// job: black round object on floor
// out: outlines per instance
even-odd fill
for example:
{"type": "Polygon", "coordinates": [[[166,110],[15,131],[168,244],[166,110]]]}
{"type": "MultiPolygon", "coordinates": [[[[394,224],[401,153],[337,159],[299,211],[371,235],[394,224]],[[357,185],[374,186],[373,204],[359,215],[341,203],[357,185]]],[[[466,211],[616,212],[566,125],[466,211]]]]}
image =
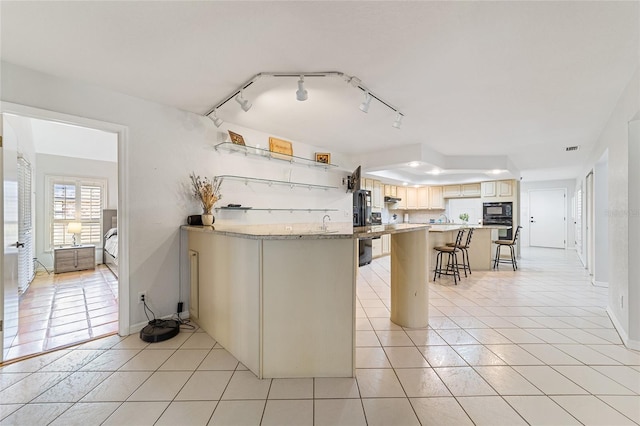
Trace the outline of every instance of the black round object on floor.
{"type": "Polygon", "coordinates": [[[177,335],[180,330],[180,323],[175,320],[162,320],[154,319],[140,331],[140,337],[143,341],[151,343],[161,342],[169,339],[177,335]]]}

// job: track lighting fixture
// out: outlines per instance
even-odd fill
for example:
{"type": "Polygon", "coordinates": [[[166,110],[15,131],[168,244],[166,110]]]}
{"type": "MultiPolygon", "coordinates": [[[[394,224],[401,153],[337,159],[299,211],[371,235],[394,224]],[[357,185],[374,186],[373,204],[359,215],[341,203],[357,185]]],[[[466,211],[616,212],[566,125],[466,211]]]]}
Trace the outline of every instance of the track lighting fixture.
{"type": "Polygon", "coordinates": [[[403,115],[401,113],[397,112],[396,118],[392,125],[392,127],[397,128],[395,129],[400,129],[402,122],[403,115]]]}
{"type": "Polygon", "coordinates": [[[217,110],[214,110],[212,114],[208,117],[214,122],[215,126],[219,128],[223,123],[224,122],[221,118],[217,117],[217,110]]]}
{"type": "Polygon", "coordinates": [[[365,98],[363,102],[361,104],[359,108],[362,112],[367,113],[369,109],[372,98],[372,97],[368,91],[366,91],[365,94],[365,98]]]}
{"type": "Polygon", "coordinates": [[[252,106],[251,102],[243,97],[243,91],[241,90],[235,98],[235,99],[240,105],[242,109],[246,112],[247,112],[252,106]]]}
{"type": "Polygon", "coordinates": [[[308,98],[308,92],[304,87],[304,75],[300,75],[300,79],[298,81],[298,89],[296,92],[296,99],[299,101],[306,101],[308,98]]]}
{"type": "Polygon", "coordinates": [[[395,129],[400,129],[404,115],[393,105],[387,102],[367,88],[359,78],[336,71],[329,71],[325,72],[272,72],[258,73],[248,80],[244,82],[241,86],[215,105],[204,115],[209,116],[218,128],[223,122],[216,114],[217,109],[221,107],[234,98],[245,112],[249,110],[252,106],[251,102],[244,98],[243,91],[247,88],[254,84],[263,77],[278,78],[298,78],[298,88],[296,92],[296,99],[299,101],[304,101],[308,99],[308,92],[304,86],[305,78],[326,77],[338,78],[343,80],[350,86],[364,92],[364,101],[359,105],[360,110],[366,113],[368,112],[372,99],[374,99],[396,113],[396,118],[392,125],[395,129]]]}

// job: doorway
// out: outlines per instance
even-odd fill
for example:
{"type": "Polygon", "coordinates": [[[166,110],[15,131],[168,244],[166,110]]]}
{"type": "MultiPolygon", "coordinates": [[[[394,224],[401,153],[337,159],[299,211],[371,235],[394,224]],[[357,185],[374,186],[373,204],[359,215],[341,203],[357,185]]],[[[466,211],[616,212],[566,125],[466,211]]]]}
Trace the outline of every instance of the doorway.
{"type": "Polygon", "coordinates": [[[549,189],[529,190],[529,242],[530,246],[554,248],[566,248],[566,189],[561,189],[549,189]]]}
{"type": "MultiPolygon", "coordinates": [[[[19,144],[18,150],[28,151],[28,155],[41,161],[32,161],[34,170],[34,194],[34,226],[37,244],[33,251],[33,262],[38,265],[39,274],[25,291],[19,291],[20,305],[19,319],[24,313],[43,316],[26,327],[27,321],[23,318],[19,320],[31,334],[22,341],[19,326],[13,344],[25,343],[43,334],[50,342],[40,345],[44,351],[116,332],[122,335],[128,334],[128,281],[125,275],[129,262],[120,262],[120,279],[107,268],[102,266],[102,230],[101,209],[96,212],[97,205],[92,205],[93,214],[89,217],[78,209],[78,221],[84,224],[75,236],[80,244],[86,246],[94,245],[96,269],[85,269],[55,274],[54,253],[58,248],[72,246],[67,224],[72,217],[60,217],[59,213],[68,214],[70,205],[77,201],[77,206],[85,206],[88,199],[96,196],[96,187],[81,182],[61,198],[56,195],[60,187],[50,184],[62,175],[65,179],[70,176],[84,180],[97,177],[100,173],[95,166],[108,163],[105,152],[98,153],[96,158],[82,160],[88,144],[74,148],[73,154],[51,151],[46,148],[32,149],[19,144]],[[40,325],[46,321],[49,327],[57,327],[53,333],[43,332],[40,325]],[[86,160],[85,169],[74,169],[70,164],[77,164],[86,160]],[[88,198],[82,201],[81,197],[85,191],[88,198]],[[88,324],[86,328],[78,327],[84,322],[88,324]],[[58,166],[58,172],[51,170],[58,166]],[[77,341],[73,343],[74,333],[77,341]]],[[[6,118],[11,117],[15,119],[41,121],[48,126],[62,126],[68,131],[87,131],[103,133],[114,142],[114,166],[104,193],[102,208],[117,208],[120,217],[125,197],[122,190],[124,171],[122,161],[125,157],[123,150],[126,134],[126,127],[32,108],[19,105],[4,103],[3,112],[4,132],[8,130],[6,118]]],[[[27,354],[23,352],[10,353],[9,338],[2,340],[0,351],[0,362],[27,354]]],[[[127,253],[126,224],[120,221],[119,232],[121,243],[120,253],[127,253]]],[[[9,314],[5,299],[0,308],[0,320],[9,314]]],[[[7,291],[6,278],[0,285],[3,293],[7,291]]],[[[28,137],[37,137],[34,126],[28,126],[32,132],[28,137]]],[[[3,177],[6,183],[7,173],[3,166],[3,177]]],[[[63,187],[71,188],[65,180],[63,187]]],[[[68,133],[61,140],[69,140],[68,133]]],[[[7,230],[7,223],[3,220],[3,227],[7,230]]]]}

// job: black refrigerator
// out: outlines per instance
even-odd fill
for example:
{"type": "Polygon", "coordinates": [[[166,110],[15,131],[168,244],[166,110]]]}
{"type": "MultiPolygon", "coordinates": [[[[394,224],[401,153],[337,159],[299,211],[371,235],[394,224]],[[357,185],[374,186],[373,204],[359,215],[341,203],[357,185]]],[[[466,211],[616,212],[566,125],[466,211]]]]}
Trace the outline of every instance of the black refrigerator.
{"type": "MultiPolygon", "coordinates": [[[[353,226],[355,227],[371,225],[371,191],[365,190],[358,190],[353,192],[353,226]]],[[[362,266],[371,263],[372,257],[372,242],[371,238],[363,238],[359,240],[359,266],[362,266]]]]}

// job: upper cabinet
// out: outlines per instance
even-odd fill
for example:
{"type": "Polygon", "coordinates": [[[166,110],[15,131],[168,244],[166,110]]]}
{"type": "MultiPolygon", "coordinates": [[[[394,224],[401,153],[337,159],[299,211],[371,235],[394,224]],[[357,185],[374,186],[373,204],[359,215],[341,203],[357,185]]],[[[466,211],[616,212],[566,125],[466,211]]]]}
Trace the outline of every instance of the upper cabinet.
{"type": "Polygon", "coordinates": [[[429,201],[429,188],[427,187],[419,187],[421,188],[417,188],[417,208],[420,209],[429,209],[430,204],[429,201]]]}
{"type": "Polygon", "coordinates": [[[461,185],[461,196],[464,197],[480,197],[481,195],[481,184],[479,183],[472,183],[470,184],[465,184],[461,185]]]}
{"type": "Polygon", "coordinates": [[[498,181],[497,183],[497,187],[498,197],[512,197],[514,192],[513,189],[513,182],[511,181],[498,181]]]}
{"type": "Polygon", "coordinates": [[[406,190],[407,195],[406,198],[406,208],[409,209],[417,209],[418,207],[418,203],[417,188],[413,187],[407,187],[406,190]]]}
{"type": "Polygon", "coordinates": [[[393,208],[398,209],[407,209],[407,188],[405,187],[396,187],[396,197],[400,198],[402,200],[395,204],[393,208]]]}
{"type": "Polygon", "coordinates": [[[488,182],[482,182],[481,185],[481,195],[483,198],[486,197],[495,197],[497,196],[496,181],[490,181],[488,182]]]}
{"type": "Polygon", "coordinates": [[[443,194],[443,186],[432,186],[428,187],[429,193],[429,209],[445,209],[445,202],[443,194]]]}
{"type": "Polygon", "coordinates": [[[461,196],[461,185],[445,185],[447,186],[443,186],[443,194],[444,198],[456,198],[461,196]]]}
{"type": "Polygon", "coordinates": [[[481,182],[481,194],[483,198],[506,198],[514,196],[514,180],[500,180],[502,181],[497,181],[481,182]]]}
{"type": "Polygon", "coordinates": [[[396,197],[397,193],[397,190],[395,185],[384,185],[384,196],[396,197]]]}
{"type": "Polygon", "coordinates": [[[372,202],[372,206],[374,210],[378,211],[382,209],[383,204],[382,185],[380,181],[376,180],[373,181],[372,202]]]}
{"type": "Polygon", "coordinates": [[[481,197],[481,183],[471,183],[469,184],[465,184],[449,185],[443,186],[443,198],[465,198],[481,197]]]}

